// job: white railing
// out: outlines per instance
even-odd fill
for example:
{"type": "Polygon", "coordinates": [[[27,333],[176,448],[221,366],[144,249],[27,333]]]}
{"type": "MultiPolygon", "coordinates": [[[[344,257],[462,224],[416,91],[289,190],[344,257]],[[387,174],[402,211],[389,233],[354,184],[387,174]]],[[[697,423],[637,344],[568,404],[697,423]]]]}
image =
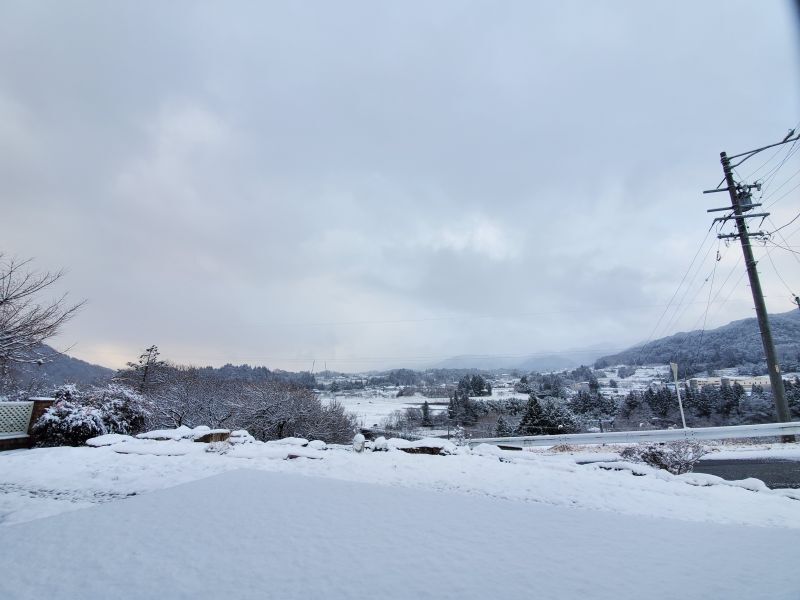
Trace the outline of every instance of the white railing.
{"type": "Polygon", "coordinates": [[[34,402],[30,401],[24,402],[0,402],[0,437],[16,437],[27,436],[33,409],[34,402]]]}
{"type": "Polygon", "coordinates": [[[737,439],[761,437],[775,437],[800,434],[800,422],[786,422],[750,425],[658,430],[650,430],[598,433],[508,437],[473,439],[468,440],[470,447],[483,443],[513,447],[536,446],[551,446],[559,444],[582,445],[620,443],[661,442],[689,439],[695,440],[737,439]]]}

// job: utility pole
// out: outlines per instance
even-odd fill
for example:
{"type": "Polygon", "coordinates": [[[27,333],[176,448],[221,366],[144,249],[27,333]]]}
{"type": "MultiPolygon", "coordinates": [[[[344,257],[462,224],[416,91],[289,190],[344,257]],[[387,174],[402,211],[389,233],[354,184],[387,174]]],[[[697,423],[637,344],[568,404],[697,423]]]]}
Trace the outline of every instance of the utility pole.
{"type": "MultiPolygon", "coordinates": [[[[757,262],[754,257],[746,219],[756,217],[766,218],[770,213],[747,213],[761,204],[753,204],[751,189],[760,189],[760,184],[752,184],[735,183],[733,169],[754,155],[769,148],[791,142],[797,142],[799,138],[792,129],[782,142],[730,157],[724,152],[719,153],[724,176],[725,188],[717,188],[703,193],[708,193],[728,191],[732,206],[708,210],[708,212],[731,211],[729,215],[713,220],[723,222],[733,218],[736,225],[736,233],[718,235],[719,239],[738,238],[741,244],[765,354],[778,422],[790,422],[791,417],[785,395],[781,372],[774,344],[766,306],[757,269],[757,262]],[[731,165],[731,159],[742,158],[735,165],[731,165]]],[[[784,436],[783,441],[793,441],[795,436],[784,436]]],[[[756,236],[765,236],[764,232],[756,232],[756,236]]]]}

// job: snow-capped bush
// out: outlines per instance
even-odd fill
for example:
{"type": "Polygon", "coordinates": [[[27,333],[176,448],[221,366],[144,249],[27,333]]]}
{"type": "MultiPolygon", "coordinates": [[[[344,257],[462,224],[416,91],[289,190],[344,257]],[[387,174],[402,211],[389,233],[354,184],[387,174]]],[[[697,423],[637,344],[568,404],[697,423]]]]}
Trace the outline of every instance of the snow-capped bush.
{"type": "Polygon", "coordinates": [[[620,455],[624,460],[643,463],[658,468],[666,470],[675,475],[692,472],[695,465],[706,453],[705,448],[697,442],[686,440],[672,442],[631,446],[622,451],[620,455]]]}
{"type": "Polygon", "coordinates": [[[55,389],[52,395],[56,400],[79,401],[82,399],[83,395],[74,383],[65,383],[55,389]]]}
{"type": "Polygon", "coordinates": [[[149,413],[148,402],[139,394],[124,385],[113,383],[103,387],[95,387],[82,391],[72,384],[62,385],[53,392],[56,401],[34,425],[33,429],[38,444],[50,446],[65,445],[81,445],[88,439],[108,433],[131,435],[144,430],[149,413]]]}
{"type": "Polygon", "coordinates": [[[59,400],[40,417],[33,426],[32,431],[39,445],[50,446],[60,446],[64,445],[77,446],[82,445],[89,439],[103,434],[108,433],[99,409],[67,400],[59,400]]]}
{"type": "Polygon", "coordinates": [[[92,388],[83,398],[82,403],[99,409],[108,432],[124,434],[135,434],[144,430],[150,413],[148,404],[144,397],[133,390],[123,385],[113,383],[101,388],[92,388]]]}

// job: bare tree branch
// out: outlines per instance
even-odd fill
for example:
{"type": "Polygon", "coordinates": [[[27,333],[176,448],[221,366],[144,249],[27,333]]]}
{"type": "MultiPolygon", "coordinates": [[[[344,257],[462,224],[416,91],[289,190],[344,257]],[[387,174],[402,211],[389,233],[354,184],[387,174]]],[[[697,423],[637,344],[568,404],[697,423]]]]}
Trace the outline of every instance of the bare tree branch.
{"type": "Polygon", "coordinates": [[[66,322],[70,320],[84,305],[85,301],[74,304],[68,303],[66,294],[49,301],[41,302],[38,297],[54,284],[59,281],[64,274],[63,270],[52,272],[38,272],[31,269],[32,258],[20,261],[14,258],[7,258],[0,252],[0,364],[19,363],[34,363],[48,360],[48,356],[38,350],[41,343],[57,334],[66,322]]]}

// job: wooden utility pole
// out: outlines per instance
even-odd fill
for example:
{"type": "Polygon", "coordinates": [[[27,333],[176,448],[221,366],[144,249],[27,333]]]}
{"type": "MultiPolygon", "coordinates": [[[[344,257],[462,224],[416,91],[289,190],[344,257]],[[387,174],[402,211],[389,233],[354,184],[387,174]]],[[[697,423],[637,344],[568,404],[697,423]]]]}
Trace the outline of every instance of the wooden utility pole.
{"type": "Polygon", "coordinates": [[[747,271],[764,349],[778,421],[787,422],[791,420],[788,405],[785,397],[783,381],[773,339],[766,306],[757,269],[757,263],[754,257],[746,221],[746,217],[753,216],[763,216],[764,213],[757,215],[745,215],[743,209],[752,209],[750,186],[744,185],[737,185],[734,180],[730,160],[725,152],[721,152],[721,162],[732,205],[737,231],[735,235],[740,241],[747,271]]]}
{"type": "MultiPolygon", "coordinates": [[[[751,235],[748,229],[746,219],[756,217],[766,218],[770,213],[751,213],[752,209],[761,205],[753,203],[751,189],[760,189],[760,184],[752,184],[738,183],[734,180],[733,169],[756,154],[769,148],[800,140],[793,129],[781,142],[729,157],[726,152],[721,152],[720,157],[726,188],[719,187],[713,190],[708,190],[703,193],[728,192],[732,206],[708,210],[708,212],[727,211],[728,215],[714,220],[724,222],[734,220],[736,227],[736,233],[718,235],[719,239],[732,238],[739,238],[746,267],[767,363],[772,393],[779,422],[789,422],[791,418],[785,394],[781,372],[774,344],[766,306],[751,243],[751,235]],[[731,159],[740,159],[735,165],[731,164],[731,159]]],[[[793,441],[793,436],[784,436],[784,441],[793,441]]],[[[764,232],[756,232],[756,236],[765,236],[764,232]]]]}

